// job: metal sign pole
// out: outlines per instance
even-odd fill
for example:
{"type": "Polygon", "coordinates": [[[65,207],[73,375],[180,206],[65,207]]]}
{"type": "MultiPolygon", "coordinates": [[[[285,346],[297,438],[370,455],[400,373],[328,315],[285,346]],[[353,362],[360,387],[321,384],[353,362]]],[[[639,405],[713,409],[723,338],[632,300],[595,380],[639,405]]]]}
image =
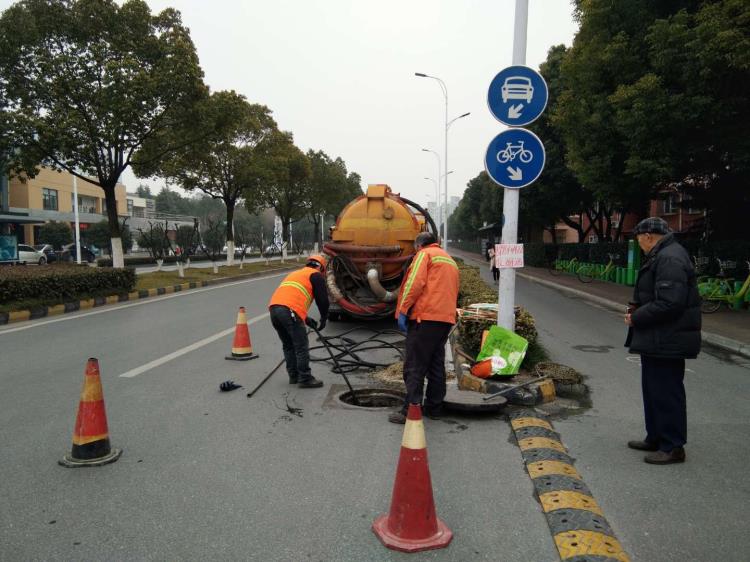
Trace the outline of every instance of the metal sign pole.
{"type": "MultiPolygon", "coordinates": [[[[498,295],[498,313],[497,322],[499,326],[514,331],[515,275],[515,268],[501,268],[498,295]]],[[[528,0],[516,0],[515,13],[513,53],[512,65],[525,65],[526,57],[528,10],[528,0]]],[[[503,211],[505,222],[502,231],[502,244],[515,244],[517,240],[519,201],[520,189],[510,189],[504,187],[503,211]]]]}
{"type": "Polygon", "coordinates": [[[73,178],[74,208],[75,236],[76,250],[76,260],[77,264],[81,264],[81,253],[80,234],[79,211],[78,195],[77,184],[77,178],[74,174],[73,178]]]}

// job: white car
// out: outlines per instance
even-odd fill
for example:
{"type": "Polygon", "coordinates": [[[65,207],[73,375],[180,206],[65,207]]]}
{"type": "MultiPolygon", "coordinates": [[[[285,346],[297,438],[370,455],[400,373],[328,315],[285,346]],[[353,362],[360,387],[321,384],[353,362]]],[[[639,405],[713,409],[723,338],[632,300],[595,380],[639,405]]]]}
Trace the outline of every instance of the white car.
{"type": "Polygon", "coordinates": [[[533,87],[530,78],[519,76],[511,76],[506,78],[501,88],[501,95],[504,104],[510,99],[524,99],[528,103],[530,103],[533,97],[533,87]]]}
{"type": "Polygon", "coordinates": [[[44,265],[47,263],[47,259],[44,253],[36,250],[32,247],[25,244],[18,244],[18,262],[24,264],[33,264],[44,265]]]}

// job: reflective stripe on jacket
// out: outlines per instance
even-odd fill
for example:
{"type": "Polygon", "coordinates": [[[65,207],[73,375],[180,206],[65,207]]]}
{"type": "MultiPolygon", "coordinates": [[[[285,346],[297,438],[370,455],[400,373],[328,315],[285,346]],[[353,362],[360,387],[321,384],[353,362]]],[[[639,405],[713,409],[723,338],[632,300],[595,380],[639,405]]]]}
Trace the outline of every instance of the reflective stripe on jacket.
{"type": "Polygon", "coordinates": [[[306,319],[308,310],[312,303],[313,299],[313,287],[310,278],[313,274],[319,273],[315,268],[305,267],[287,275],[273,294],[269,303],[269,307],[275,305],[282,305],[288,307],[304,321],[306,319]]]}
{"type": "Polygon", "coordinates": [[[396,316],[401,313],[408,314],[410,319],[420,322],[424,320],[446,322],[454,325],[456,318],[456,313],[459,285],[459,274],[458,267],[453,259],[441,248],[436,244],[432,244],[421,249],[415,256],[407,272],[400,291],[398,305],[396,311],[396,316]]]}

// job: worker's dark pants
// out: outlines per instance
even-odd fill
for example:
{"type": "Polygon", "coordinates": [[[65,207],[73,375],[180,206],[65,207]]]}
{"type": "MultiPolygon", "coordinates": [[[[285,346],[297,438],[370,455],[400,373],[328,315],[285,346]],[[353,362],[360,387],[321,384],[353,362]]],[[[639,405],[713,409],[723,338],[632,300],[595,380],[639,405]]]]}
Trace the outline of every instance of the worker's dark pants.
{"type": "Polygon", "coordinates": [[[272,324],[281,339],[286,366],[290,381],[302,382],[311,379],[312,375],[309,363],[309,343],[305,324],[295,313],[285,306],[273,305],[270,309],[270,316],[272,324]]]}
{"type": "Polygon", "coordinates": [[[409,404],[422,404],[424,381],[427,377],[427,387],[424,399],[424,406],[427,411],[439,411],[446,393],[445,366],[445,345],[452,325],[446,322],[428,321],[417,322],[409,320],[406,341],[406,349],[404,365],[404,379],[406,387],[406,395],[405,402],[402,412],[406,415],[409,404]]]}
{"type": "Polygon", "coordinates": [[[684,377],[685,359],[670,359],[641,356],[642,374],[642,386],[646,431],[646,441],[658,444],[660,449],[667,452],[677,447],[683,447],[686,442],[687,435],[686,398],[683,381],[684,377]]]}
{"type": "Polygon", "coordinates": [[[499,281],[500,276],[500,272],[499,268],[493,266],[491,269],[492,274],[494,282],[495,281],[499,281]]]}

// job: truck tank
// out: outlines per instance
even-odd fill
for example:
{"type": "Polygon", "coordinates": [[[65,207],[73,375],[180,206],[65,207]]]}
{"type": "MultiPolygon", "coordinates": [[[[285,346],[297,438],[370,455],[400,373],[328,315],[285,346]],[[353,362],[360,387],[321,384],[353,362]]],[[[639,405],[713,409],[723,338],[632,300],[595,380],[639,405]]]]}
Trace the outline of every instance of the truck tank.
{"type": "Polygon", "coordinates": [[[393,316],[401,282],[415,252],[413,244],[418,233],[428,230],[437,233],[434,223],[428,213],[418,205],[393,193],[390,187],[384,184],[370,184],[366,193],[350,202],[340,213],[335,224],[331,229],[331,240],[324,244],[323,250],[329,257],[326,279],[331,304],[330,315],[333,320],[341,314],[360,319],[374,319],[393,316]]]}

